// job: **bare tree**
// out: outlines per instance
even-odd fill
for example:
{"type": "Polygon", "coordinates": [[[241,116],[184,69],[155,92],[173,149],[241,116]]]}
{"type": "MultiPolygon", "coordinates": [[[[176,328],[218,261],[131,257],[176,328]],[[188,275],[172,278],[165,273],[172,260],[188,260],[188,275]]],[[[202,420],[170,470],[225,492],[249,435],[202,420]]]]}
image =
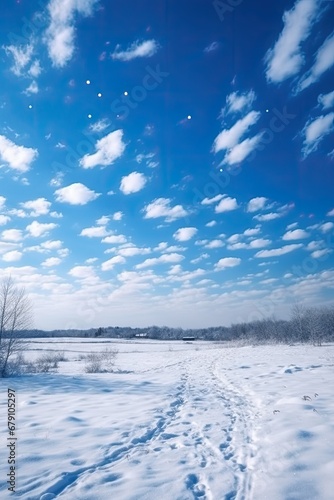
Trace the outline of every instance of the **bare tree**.
{"type": "Polygon", "coordinates": [[[10,276],[3,279],[0,285],[0,378],[6,376],[9,361],[11,357],[19,352],[23,350],[24,345],[22,341],[22,331],[30,328],[32,321],[32,310],[30,301],[26,293],[24,288],[17,287],[10,276]]]}

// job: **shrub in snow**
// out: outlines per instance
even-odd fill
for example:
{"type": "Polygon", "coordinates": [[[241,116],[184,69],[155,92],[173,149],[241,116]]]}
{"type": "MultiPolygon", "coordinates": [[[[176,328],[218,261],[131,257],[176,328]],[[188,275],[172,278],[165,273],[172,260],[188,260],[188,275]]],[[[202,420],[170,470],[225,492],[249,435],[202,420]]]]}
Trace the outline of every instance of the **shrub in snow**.
{"type": "Polygon", "coordinates": [[[115,363],[115,359],[118,353],[118,350],[108,348],[101,352],[87,354],[85,360],[85,373],[95,373],[112,372],[115,363]]]}

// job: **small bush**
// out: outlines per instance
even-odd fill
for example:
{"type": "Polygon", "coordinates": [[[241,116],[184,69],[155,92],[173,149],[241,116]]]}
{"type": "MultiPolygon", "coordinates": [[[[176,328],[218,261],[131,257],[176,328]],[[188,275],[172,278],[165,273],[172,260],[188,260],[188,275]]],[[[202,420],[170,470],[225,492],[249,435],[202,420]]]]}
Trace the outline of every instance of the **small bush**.
{"type": "Polygon", "coordinates": [[[90,353],[86,355],[85,360],[86,363],[85,368],[85,373],[99,373],[112,372],[115,363],[115,359],[119,351],[106,348],[104,351],[95,353],[90,353]]]}

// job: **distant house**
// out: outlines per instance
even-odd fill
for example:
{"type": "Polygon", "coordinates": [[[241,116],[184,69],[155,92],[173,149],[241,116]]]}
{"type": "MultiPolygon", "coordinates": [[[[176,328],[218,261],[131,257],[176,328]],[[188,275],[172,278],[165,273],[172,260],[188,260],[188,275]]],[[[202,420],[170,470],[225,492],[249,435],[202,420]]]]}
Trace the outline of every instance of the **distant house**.
{"type": "Polygon", "coordinates": [[[147,338],[148,336],[148,334],[146,333],[137,333],[133,336],[136,338],[147,338]]]}
{"type": "Polygon", "coordinates": [[[191,341],[195,341],[195,337],[183,337],[182,340],[185,341],[189,341],[187,342],[191,341]]]}

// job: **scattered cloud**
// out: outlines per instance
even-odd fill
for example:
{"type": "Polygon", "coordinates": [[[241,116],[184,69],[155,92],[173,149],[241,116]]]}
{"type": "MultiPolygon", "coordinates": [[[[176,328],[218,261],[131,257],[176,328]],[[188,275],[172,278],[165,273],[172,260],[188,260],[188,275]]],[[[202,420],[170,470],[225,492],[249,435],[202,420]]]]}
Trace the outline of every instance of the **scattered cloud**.
{"type": "Polygon", "coordinates": [[[321,224],[319,228],[322,233],[326,233],[334,229],[334,223],[332,222],[327,222],[325,223],[321,224]]]}
{"type": "Polygon", "coordinates": [[[244,111],[250,111],[252,105],[256,98],[256,93],[252,90],[246,92],[239,92],[237,91],[230,94],[226,97],[226,105],[223,109],[221,113],[222,116],[226,115],[226,114],[244,111]]]}
{"type": "Polygon", "coordinates": [[[64,67],[71,59],[74,53],[75,47],[74,43],[75,35],[75,27],[74,23],[76,14],[84,17],[88,17],[92,14],[94,6],[98,0],[83,0],[79,1],[75,0],[50,0],[47,7],[50,18],[50,23],[45,32],[44,39],[48,49],[48,54],[52,62],[53,66],[60,68],[64,67]]]}
{"type": "Polygon", "coordinates": [[[267,250],[262,250],[256,253],[255,256],[256,258],[260,258],[275,257],[287,254],[300,248],[303,247],[303,244],[289,244],[291,245],[286,245],[280,248],[273,249],[267,250]]]}
{"type": "Polygon", "coordinates": [[[96,152],[92,154],[87,154],[80,160],[80,164],[84,169],[93,168],[99,165],[104,166],[110,165],[123,155],[126,145],[122,140],[123,136],[123,130],[117,130],[110,133],[95,143],[96,152]]]}
{"type": "Polygon", "coordinates": [[[81,183],[74,183],[70,185],[59,189],[55,191],[56,201],[63,203],[68,203],[72,205],[84,205],[100,196],[100,194],[95,192],[87,187],[81,183]]]}
{"type": "Polygon", "coordinates": [[[297,0],[293,8],[285,12],[283,16],[284,27],[278,39],[273,48],[268,51],[265,57],[266,67],[266,76],[268,81],[272,83],[279,83],[299,73],[300,69],[304,64],[304,56],[302,52],[301,45],[309,36],[319,14],[319,8],[320,2],[317,0],[297,0]]]}
{"type": "Polygon", "coordinates": [[[334,91],[333,91],[326,94],[320,94],[318,97],[318,102],[320,106],[321,106],[323,110],[326,110],[331,108],[334,107],[334,91]]]}
{"type": "Polygon", "coordinates": [[[197,232],[198,232],[197,228],[193,227],[185,227],[177,230],[173,235],[174,239],[178,241],[187,241],[194,237],[197,232]]]}
{"type": "Polygon", "coordinates": [[[215,212],[217,213],[221,213],[235,210],[239,207],[238,206],[236,198],[226,197],[224,197],[215,208],[215,212]]]}
{"type": "Polygon", "coordinates": [[[23,254],[19,251],[18,250],[14,250],[4,253],[2,256],[2,260],[6,262],[14,262],[20,260],[23,254]]]}
{"type": "Polygon", "coordinates": [[[223,270],[229,268],[235,267],[241,264],[241,259],[239,258],[231,257],[227,257],[221,259],[216,263],[215,268],[218,271],[223,270]]]}
{"type": "Polygon", "coordinates": [[[105,237],[102,241],[103,243],[114,244],[121,244],[126,243],[127,240],[125,236],[123,235],[112,235],[105,237]]]}
{"type": "Polygon", "coordinates": [[[125,50],[121,50],[121,46],[117,45],[113,53],[111,56],[113,59],[127,62],[136,58],[148,57],[152,57],[158,50],[159,46],[157,42],[153,39],[151,40],[143,41],[141,42],[138,40],[134,42],[125,50]]]}
{"type": "Polygon", "coordinates": [[[49,231],[57,227],[58,227],[58,225],[54,223],[39,223],[38,221],[34,221],[26,227],[26,229],[31,237],[39,237],[47,235],[49,231]]]}
{"type": "Polygon", "coordinates": [[[48,258],[44,261],[43,261],[41,265],[44,267],[53,267],[58,265],[61,264],[62,260],[60,258],[56,257],[52,257],[48,258]]]}
{"type": "Polygon", "coordinates": [[[5,162],[8,167],[21,173],[25,173],[30,169],[31,165],[38,156],[38,151],[35,149],[17,145],[14,142],[2,135],[0,135],[0,159],[5,162]]]}
{"type": "Polygon", "coordinates": [[[81,231],[80,236],[85,236],[90,238],[95,237],[104,237],[108,235],[108,231],[106,229],[104,225],[99,225],[101,226],[85,228],[81,231]]]}
{"type": "Polygon", "coordinates": [[[219,42],[215,41],[205,47],[204,50],[205,53],[209,53],[215,51],[219,48],[220,45],[219,42]]]}
{"type": "Polygon", "coordinates": [[[314,65],[312,67],[301,79],[298,85],[297,90],[301,91],[305,89],[311,85],[319,80],[323,73],[329,70],[334,64],[334,31],[324,42],[323,44],[316,53],[314,65]]]}
{"type": "Polygon", "coordinates": [[[247,212],[251,213],[259,211],[264,209],[266,204],[268,200],[266,197],[256,197],[252,199],[251,199],[248,204],[247,207],[247,212]]]}
{"type": "Polygon", "coordinates": [[[18,242],[22,240],[23,238],[22,230],[16,229],[7,229],[9,230],[4,230],[1,235],[1,238],[6,241],[18,242]]]}
{"type": "Polygon", "coordinates": [[[7,55],[11,55],[13,58],[13,65],[10,70],[17,76],[21,76],[24,70],[32,59],[34,51],[34,47],[33,43],[27,43],[26,45],[22,45],[18,46],[13,45],[5,46],[3,47],[7,55]]]}
{"type": "Polygon", "coordinates": [[[147,205],[144,209],[145,214],[144,217],[145,219],[165,217],[167,222],[169,222],[187,216],[188,212],[184,209],[182,205],[176,205],[172,207],[170,206],[171,200],[167,198],[158,198],[152,202],[147,205]]]}
{"type": "Polygon", "coordinates": [[[304,230],[300,229],[293,229],[295,230],[290,230],[285,233],[282,238],[283,240],[288,241],[294,240],[305,239],[309,237],[310,235],[309,233],[304,230]]]}
{"type": "Polygon", "coordinates": [[[303,144],[303,152],[305,157],[316,150],[321,142],[325,136],[333,132],[334,128],[334,112],[329,113],[329,114],[318,117],[312,121],[307,122],[302,132],[305,137],[303,144]]]}
{"type": "Polygon", "coordinates": [[[114,257],[102,263],[101,267],[102,271],[107,271],[111,270],[118,264],[124,264],[126,261],[127,260],[123,257],[119,255],[114,257]]]}
{"type": "Polygon", "coordinates": [[[33,217],[37,217],[39,216],[48,214],[51,206],[51,202],[50,202],[44,198],[38,198],[38,199],[25,202],[21,203],[20,204],[21,207],[26,210],[30,210],[28,216],[33,217]]]}
{"type": "Polygon", "coordinates": [[[89,126],[89,130],[94,133],[100,133],[107,129],[110,125],[110,124],[109,120],[105,118],[106,119],[101,119],[94,123],[89,126]]]}
{"type": "Polygon", "coordinates": [[[238,120],[230,129],[226,129],[222,130],[214,140],[213,149],[215,153],[216,153],[222,150],[230,150],[236,146],[239,142],[242,137],[249,129],[253,125],[257,122],[260,117],[260,112],[250,111],[246,116],[238,120]]]}
{"type": "Polygon", "coordinates": [[[227,195],[219,194],[211,198],[205,197],[201,202],[202,205],[210,205],[219,201],[227,195]]]}
{"type": "Polygon", "coordinates": [[[128,175],[121,178],[120,190],[123,194],[127,195],[132,193],[136,193],[142,190],[146,184],[147,183],[147,179],[144,174],[136,172],[133,172],[128,175]]]}

